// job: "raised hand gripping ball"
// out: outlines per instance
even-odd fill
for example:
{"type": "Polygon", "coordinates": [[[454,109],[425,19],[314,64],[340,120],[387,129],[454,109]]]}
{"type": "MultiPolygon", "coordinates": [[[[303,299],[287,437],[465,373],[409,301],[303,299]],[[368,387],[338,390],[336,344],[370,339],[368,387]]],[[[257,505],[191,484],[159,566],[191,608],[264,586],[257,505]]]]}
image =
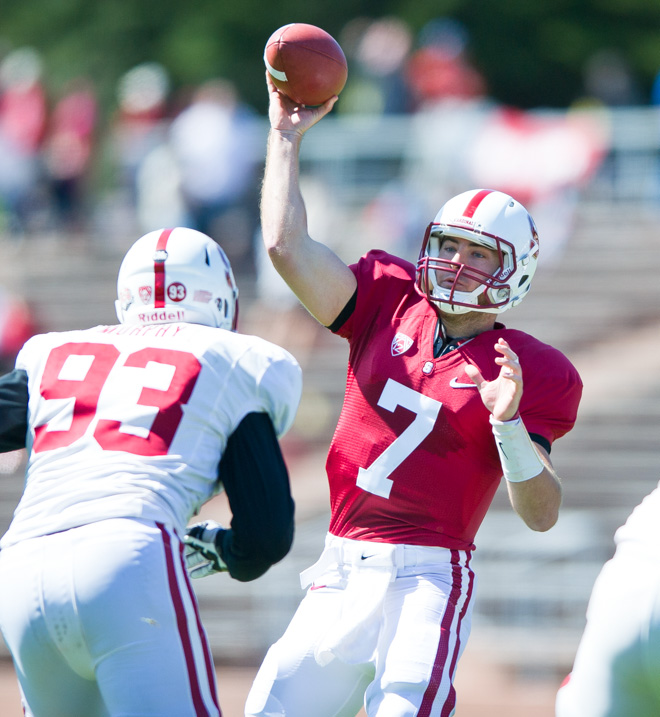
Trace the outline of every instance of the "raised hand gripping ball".
{"type": "Polygon", "coordinates": [[[301,23],[293,23],[281,27],[271,35],[265,47],[264,60],[269,73],[275,86],[294,101],[300,104],[315,106],[322,104],[331,97],[340,93],[345,85],[348,72],[346,58],[338,42],[327,32],[313,25],[301,23]]]}

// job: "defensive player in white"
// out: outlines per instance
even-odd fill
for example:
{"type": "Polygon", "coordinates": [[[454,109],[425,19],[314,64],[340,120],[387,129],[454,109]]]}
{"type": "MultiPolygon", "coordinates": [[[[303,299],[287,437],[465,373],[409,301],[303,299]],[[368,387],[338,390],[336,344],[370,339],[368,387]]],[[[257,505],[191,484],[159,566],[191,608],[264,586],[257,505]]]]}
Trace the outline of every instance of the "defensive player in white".
{"type": "Polygon", "coordinates": [[[563,354],[532,336],[497,323],[497,314],[518,304],[528,293],[537,263],[539,239],[533,220],[522,205],[509,195],[486,189],[467,191],[447,201],[427,228],[417,265],[383,251],[371,251],[350,266],[308,234],[305,208],[298,184],[298,158],[303,134],[332,108],[333,100],[318,108],[298,107],[270,83],[270,131],[261,205],[263,238],[275,267],[315,318],[349,342],[349,358],[344,403],[327,458],[331,514],[325,550],[317,563],[302,574],[302,588],[309,588],[283,637],[268,651],[246,702],[245,715],[266,717],[354,717],[363,704],[369,717],[450,717],[457,706],[453,678],[470,630],[475,579],[470,563],[476,533],[504,475],[511,503],[530,529],[545,531],[557,521],[562,489],[549,457],[552,443],[574,426],[582,385],[577,371],[563,354]]]}
{"type": "Polygon", "coordinates": [[[15,370],[0,379],[0,450],[27,447],[29,454],[24,492],[10,526],[0,543],[0,627],[13,658],[28,717],[210,717],[220,715],[213,663],[184,560],[184,536],[188,522],[210,498],[225,488],[233,514],[229,530],[202,524],[191,530],[192,555],[205,556],[210,570],[225,570],[242,582],[257,578],[288,553],[293,539],[293,507],[287,471],[277,440],[292,424],[301,394],[301,369],[290,354],[269,342],[235,332],[238,293],[230,265],[222,249],[206,235],[182,227],[147,233],[128,250],[119,270],[117,311],[120,324],[37,336],[28,341],[18,356],[15,370]]]}
{"type": "Polygon", "coordinates": [[[658,717],[660,711],[660,484],[633,511],[625,523],[615,534],[616,551],[612,559],[605,564],[594,585],[587,611],[587,624],[576,654],[573,669],[558,692],[556,704],[556,717],[658,717]]]}

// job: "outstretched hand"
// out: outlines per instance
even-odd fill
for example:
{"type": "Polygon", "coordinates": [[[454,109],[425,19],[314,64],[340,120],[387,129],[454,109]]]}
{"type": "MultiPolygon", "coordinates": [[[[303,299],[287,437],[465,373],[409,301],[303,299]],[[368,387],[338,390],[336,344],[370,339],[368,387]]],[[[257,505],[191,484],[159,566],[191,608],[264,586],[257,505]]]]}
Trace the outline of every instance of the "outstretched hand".
{"type": "Polygon", "coordinates": [[[517,416],[523,389],[523,383],[522,370],[517,356],[513,351],[506,340],[500,337],[494,347],[501,355],[495,358],[495,363],[500,366],[499,375],[492,381],[485,380],[479,370],[474,365],[468,364],[465,369],[467,375],[476,384],[484,404],[495,420],[504,421],[511,420],[517,416]]]}
{"type": "Polygon", "coordinates": [[[269,116],[271,127],[275,130],[286,133],[295,133],[301,136],[311,127],[331,111],[338,97],[334,96],[318,107],[310,107],[296,103],[280,91],[273,83],[270,74],[266,71],[266,76],[269,92],[269,116]]]}

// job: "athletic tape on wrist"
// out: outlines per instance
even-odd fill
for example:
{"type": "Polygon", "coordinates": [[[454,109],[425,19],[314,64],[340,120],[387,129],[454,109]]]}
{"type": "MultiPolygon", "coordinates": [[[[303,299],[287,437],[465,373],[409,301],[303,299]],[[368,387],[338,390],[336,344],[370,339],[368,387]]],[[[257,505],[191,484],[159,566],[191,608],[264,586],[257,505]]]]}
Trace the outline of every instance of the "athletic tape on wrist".
{"type": "Polygon", "coordinates": [[[524,482],[540,474],[543,470],[544,466],[538,454],[520,417],[509,421],[498,421],[491,416],[489,418],[499,455],[505,479],[510,482],[524,482]]]}

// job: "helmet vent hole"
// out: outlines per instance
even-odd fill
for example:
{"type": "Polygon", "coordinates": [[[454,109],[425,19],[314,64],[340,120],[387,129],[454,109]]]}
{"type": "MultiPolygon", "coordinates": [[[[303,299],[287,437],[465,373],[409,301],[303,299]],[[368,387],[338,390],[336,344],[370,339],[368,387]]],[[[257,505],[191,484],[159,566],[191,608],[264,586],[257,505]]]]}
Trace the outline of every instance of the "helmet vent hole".
{"type": "Polygon", "coordinates": [[[528,275],[524,275],[520,280],[518,284],[518,287],[522,286],[523,284],[529,280],[529,276],[528,275]]]}
{"type": "Polygon", "coordinates": [[[208,249],[206,249],[205,254],[205,262],[209,267],[210,265],[210,259],[208,251],[208,249]]]}

